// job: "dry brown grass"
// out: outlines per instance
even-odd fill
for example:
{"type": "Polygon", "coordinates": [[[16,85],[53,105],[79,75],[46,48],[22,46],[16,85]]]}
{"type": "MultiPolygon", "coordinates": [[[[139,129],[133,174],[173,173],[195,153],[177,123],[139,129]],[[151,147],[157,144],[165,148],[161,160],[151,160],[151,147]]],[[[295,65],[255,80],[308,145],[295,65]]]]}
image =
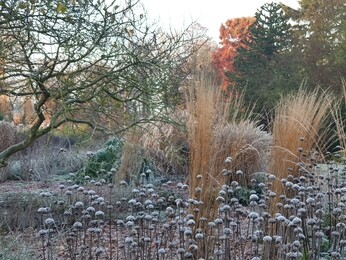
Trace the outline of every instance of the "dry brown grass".
{"type": "Polygon", "coordinates": [[[307,154],[316,149],[320,151],[323,150],[323,140],[328,129],[326,126],[327,118],[330,112],[333,100],[332,95],[328,92],[321,93],[317,90],[311,92],[301,89],[296,93],[288,96],[282,99],[276,108],[274,121],[272,126],[273,144],[270,155],[269,172],[275,175],[277,179],[273,186],[273,191],[280,195],[283,191],[283,187],[281,183],[281,179],[286,178],[290,174],[296,177],[298,175],[297,168],[297,163],[303,160],[302,156],[305,152],[307,154]],[[287,169],[291,169],[290,173],[287,169]]]}
{"type": "Polygon", "coordinates": [[[9,119],[13,116],[11,116],[12,106],[10,102],[9,97],[4,95],[0,95],[0,114],[1,114],[9,119]]]}
{"type": "Polygon", "coordinates": [[[9,123],[5,121],[0,121],[0,152],[4,151],[6,149],[17,142],[17,133],[16,128],[9,123]]]}
{"type": "Polygon", "coordinates": [[[126,180],[128,183],[135,180],[139,180],[139,174],[142,163],[142,155],[143,149],[139,142],[141,134],[138,129],[134,129],[125,135],[124,144],[122,152],[122,155],[119,168],[116,173],[115,178],[115,183],[119,183],[121,181],[126,180]]]}
{"type": "Polygon", "coordinates": [[[233,158],[232,163],[229,167],[235,172],[237,169],[243,171],[245,177],[243,178],[244,184],[249,178],[250,174],[260,170],[263,160],[266,156],[266,152],[270,142],[270,136],[264,132],[259,128],[255,127],[255,123],[250,121],[251,111],[244,111],[241,97],[225,100],[216,90],[211,81],[202,74],[194,82],[187,94],[187,109],[189,116],[188,122],[189,158],[189,173],[190,197],[200,200],[204,203],[195,219],[198,219],[203,216],[213,220],[215,216],[217,205],[215,199],[222,185],[228,183],[234,175],[225,177],[222,171],[225,167],[225,159],[229,156],[233,158]],[[199,192],[197,188],[202,188],[199,192]]]}
{"type": "MultiPolygon", "coordinates": [[[[0,121],[0,152],[4,151],[5,150],[12,145],[16,144],[18,140],[18,135],[15,127],[13,126],[9,123],[4,121],[0,121]]],[[[0,182],[2,182],[7,178],[8,170],[7,172],[7,167],[0,167],[0,182]]]]}
{"type": "Polygon", "coordinates": [[[343,78],[342,81],[342,92],[343,94],[340,102],[336,104],[332,111],[332,113],[336,128],[336,134],[338,138],[340,146],[341,146],[340,152],[345,156],[346,152],[346,139],[345,124],[343,118],[343,109],[345,112],[346,108],[346,82],[343,78]]]}
{"type": "Polygon", "coordinates": [[[217,126],[215,129],[213,139],[213,149],[214,151],[212,159],[215,169],[219,171],[225,168],[225,155],[232,157],[232,163],[226,167],[232,171],[230,178],[238,181],[238,183],[245,187],[249,187],[253,172],[265,171],[267,164],[268,154],[272,139],[270,134],[265,132],[252,121],[248,120],[244,120],[244,121],[229,123],[225,125],[217,126]],[[243,174],[239,176],[235,173],[240,170],[243,174]]]}
{"type": "Polygon", "coordinates": [[[172,121],[179,122],[180,125],[162,122],[158,122],[154,124],[149,124],[144,126],[143,133],[139,140],[146,152],[146,155],[153,159],[156,163],[157,170],[162,174],[171,174],[175,173],[185,175],[187,174],[187,153],[188,151],[187,134],[181,125],[185,125],[186,121],[186,111],[176,110],[172,116],[172,121]]]}
{"type": "Polygon", "coordinates": [[[199,185],[202,189],[204,195],[209,184],[212,188],[217,184],[219,184],[215,178],[215,173],[210,171],[211,169],[210,163],[213,151],[211,150],[212,146],[212,140],[213,128],[215,123],[214,118],[217,113],[215,103],[216,97],[216,93],[212,88],[213,84],[206,78],[202,76],[194,81],[187,94],[187,101],[186,105],[189,116],[187,124],[188,128],[189,154],[189,174],[190,196],[192,198],[198,197],[195,190],[199,185]],[[201,182],[197,178],[200,174],[203,178],[201,182]]]}

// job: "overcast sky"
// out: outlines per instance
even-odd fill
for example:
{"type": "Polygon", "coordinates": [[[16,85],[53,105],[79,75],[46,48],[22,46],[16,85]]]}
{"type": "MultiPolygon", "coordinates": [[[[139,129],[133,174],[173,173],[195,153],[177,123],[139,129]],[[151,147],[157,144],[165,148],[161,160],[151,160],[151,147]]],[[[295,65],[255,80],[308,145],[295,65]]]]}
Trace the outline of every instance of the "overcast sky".
{"type": "MultiPolygon", "coordinates": [[[[147,11],[150,18],[160,22],[165,27],[169,27],[169,25],[175,28],[180,29],[194,21],[198,21],[200,24],[208,29],[208,35],[217,41],[219,34],[219,26],[228,19],[232,18],[248,16],[253,16],[258,8],[267,2],[273,2],[268,0],[216,0],[212,1],[202,0],[140,0],[147,10],[147,11]]],[[[294,8],[299,8],[298,0],[287,0],[275,1],[274,2],[281,2],[294,8]]]]}

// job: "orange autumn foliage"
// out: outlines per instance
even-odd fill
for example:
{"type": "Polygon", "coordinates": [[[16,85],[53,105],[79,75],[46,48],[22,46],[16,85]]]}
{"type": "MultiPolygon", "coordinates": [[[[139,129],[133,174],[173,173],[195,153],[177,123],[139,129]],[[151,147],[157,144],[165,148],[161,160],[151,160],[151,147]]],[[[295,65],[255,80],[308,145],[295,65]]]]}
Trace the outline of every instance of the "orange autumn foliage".
{"type": "Polygon", "coordinates": [[[233,84],[228,81],[227,77],[225,76],[225,72],[235,72],[235,69],[233,65],[233,61],[237,54],[237,50],[240,46],[245,47],[244,44],[250,37],[249,27],[255,22],[255,18],[251,17],[244,17],[240,18],[230,19],[220,26],[220,43],[221,47],[219,48],[213,53],[212,58],[214,64],[218,71],[218,72],[223,79],[221,88],[226,91],[228,86],[233,84]]]}

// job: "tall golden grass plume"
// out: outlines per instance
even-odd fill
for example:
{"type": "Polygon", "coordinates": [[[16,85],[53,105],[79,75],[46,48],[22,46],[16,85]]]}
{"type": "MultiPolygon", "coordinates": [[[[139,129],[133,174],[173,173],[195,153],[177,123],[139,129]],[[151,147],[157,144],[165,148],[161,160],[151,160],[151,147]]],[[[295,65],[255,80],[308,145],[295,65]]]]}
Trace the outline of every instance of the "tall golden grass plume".
{"type": "Polygon", "coordinates": [[[311,92],[301,88],[298,92],[283,98],[279,103],[275,110],[275,117],[272,126],[273,145],[270,153],[269,172],[275,175],[277,179],[273,186],[273,191],[279,194],[284,190],[281,180],[290,174],[295,177],[299,176],[297,163],[305,159],[301,157],[308,155],[311,151],[316,150],[321,153],[324,150],[326,142],[324,142],[327,135],[328,127],[326,127],[328,116],[333,103],[333,96],[329,91],[322,92],[318,89],[311,92]]]}
{"type": "Polygon", "coordinates": [[[214,180],[210,180],[209,163],[211,154],[212,132],[214,125],[214,116],[216,115],[215,98],[215,92],[212,88],[212,82],[201,74],[189,88],[186,98],[186,107],[189,114],[187,125],[188,131],[189,153],[189,172],[190,198],[196,198],[196,193],[195,189],[200,185],[202,189],[207,187],[208,183],[213,184],[214,180]],[[197,178],[200,174],[203,178],[200,184],[197,178]]]}
{"type": "Polygon", "coordinates": [[[196,198],[204,202],[198,213],[198,217],[205,217],[212,220],[215,216],[217,207],[216,198],[222,186],[230,182],[232,176],[223,176],[225,165],[225,159],[229,156],[233,158],[232,163],[229,167],[234,171],[239,170],[244,171],[243,182],[247,186],[250,174],[260,170],[262,166],[263,159],[266,155],[271,140],[270,135],[266,133],[256,126],[256,123],[250,120],[251,114],[251,110],[244,109],[242,99],[242,95],[232,98],[225,98],[205,75],[201,74],[194,82],[195,84],[190,86],[187,96],[187,109],[189,116],[187,124],[189,145],[189,172],[190,198],[196,198]]]}
{"type": "Polygon", "coordinates": [[[128,183],[138,179],[138,174],[141,168],[142,160],[138,159],[142,157],[142,151],[143,149],[139,142],[142,132],[140,128],[136,128],[127,133],[124,138],[124,143],[122,155],[120,162],[119,168],[116,173],[115,177],[116,183],[120,183],[120,181],[126,180],[128,183]]]}

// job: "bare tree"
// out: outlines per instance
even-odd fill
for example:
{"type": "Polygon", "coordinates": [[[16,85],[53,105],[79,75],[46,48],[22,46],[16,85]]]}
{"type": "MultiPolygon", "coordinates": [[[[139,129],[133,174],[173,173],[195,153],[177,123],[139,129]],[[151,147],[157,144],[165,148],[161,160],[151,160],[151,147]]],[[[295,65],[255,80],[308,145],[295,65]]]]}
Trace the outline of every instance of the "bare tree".
{"type": "Polygon", "coordinates": [[[169,105],[186,73],[183,69],[187,60],[196,48],[199,36],[194,36],[188,28],[182,32],[166,32],[154,26],[150,26],[145,13],[138,1],[126,0],[119,1],[93,0],[0,0],[0,60],[2,72],[0,78],[0,95],[15,97],[30,97],[34,103],[34,110],[26,139],[0,152],[0,162],[4,163],[9,156],[29,146],[35,139],[68,122],[89,125],[92,129],[117,132],[142,122],[157,118],[163,108],[169,105]]]}

